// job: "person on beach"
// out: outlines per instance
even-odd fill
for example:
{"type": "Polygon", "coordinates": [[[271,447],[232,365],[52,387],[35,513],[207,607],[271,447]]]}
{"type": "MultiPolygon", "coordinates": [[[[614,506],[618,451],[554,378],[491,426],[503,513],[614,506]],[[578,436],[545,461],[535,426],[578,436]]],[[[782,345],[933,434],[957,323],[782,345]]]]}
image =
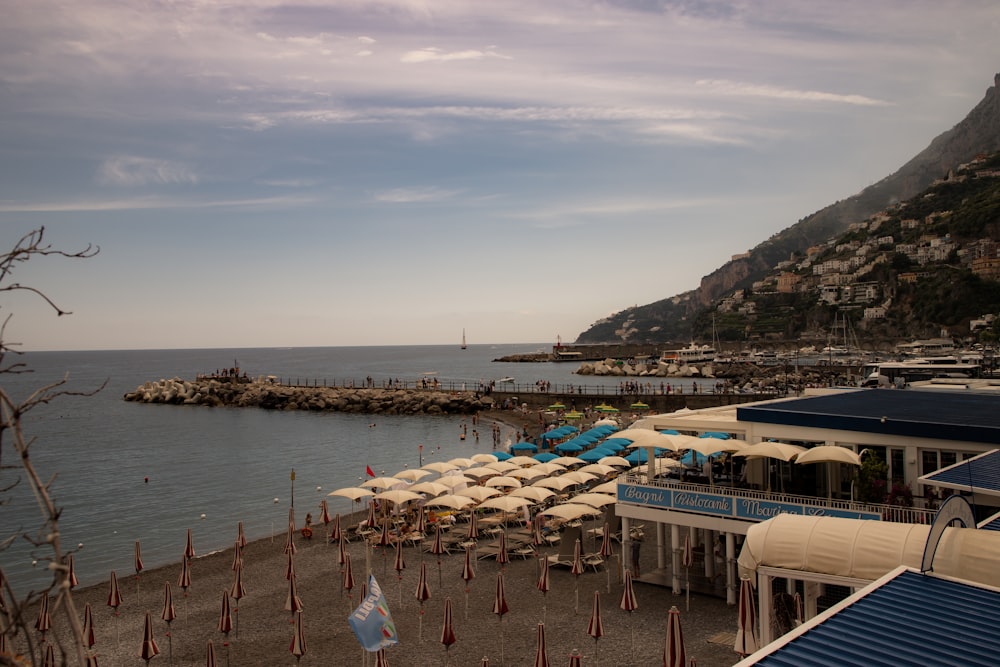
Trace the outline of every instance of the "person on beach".
{"type": "Polygon", "coordinates": [[[640,553],[641,543],[638,538],[634,538],[631,540],[630,551],[631,561],[633,573],[634,576],[639,576],[640,572],[640,553]]]}

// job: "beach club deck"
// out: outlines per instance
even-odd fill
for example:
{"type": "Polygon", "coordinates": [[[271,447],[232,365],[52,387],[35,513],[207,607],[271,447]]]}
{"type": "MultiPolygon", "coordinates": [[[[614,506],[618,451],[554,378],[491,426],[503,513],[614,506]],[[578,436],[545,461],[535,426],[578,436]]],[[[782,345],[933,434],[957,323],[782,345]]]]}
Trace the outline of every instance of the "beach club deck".
{"type": "MultiPolygon", "coordinates": [[[[934,486],[925,476],[994,449],[1000,441],[1000,396],[923,390],[822,390],[803,397],[652,416],[635,425],[664,432],[733,438],[751,444],[772,441],[807,447],[838,446],[864,456],[877,456],[886,465],[888,481],[912,490],[912,505],[882,505],[862,502],[855,466],[837,463],[800,465],[773,458],[748,458],[730,468],[735,458],[713,466],[710,479],[706,468],[696,464],[662,471],[653,466],[635,468],[619,477],[616,512],[623,522],[624,552],[628,554],[630,526],[643,523],[648,547],[656,550],[657,570],[641,573],[637,580],[667,587],[679,595],[690,580],[695,590],[725,595],[729,604],[736,604],[739,586],[737,560],[749,528],[782,513],[806,517],[836,517],[899,524],[930,525],[936,513],[937,499],[958,489],[934,486]]],[[[832,578],[806,588],[806,607],[814,614],[821,610],[817,602],[830,585],[856,591],[868,581],[841,582],[832,578]]],[[[981,520],[996,511],[982,493],[976,497],[981,520]]],[[[995,495],[992,505],[1000,505],[995,495]]]]}

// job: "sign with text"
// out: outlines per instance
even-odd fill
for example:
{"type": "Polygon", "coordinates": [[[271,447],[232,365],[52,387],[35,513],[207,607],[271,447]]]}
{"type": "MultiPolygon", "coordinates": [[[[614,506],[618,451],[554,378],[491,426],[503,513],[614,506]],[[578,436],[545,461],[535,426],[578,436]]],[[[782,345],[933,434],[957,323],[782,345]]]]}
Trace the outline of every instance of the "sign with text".
{"type": "Polygon", "coordinates": [[[621,502],[722,517],[755,521],[764,521],[782,513],[811,516],[826,516],[870,520],[882,520],[881,515],[873,512],[855,511],[809,504],[789,502],[780,502],[708,492],[685,491],[635,484],[619,483],[617,500],[621,502]]]}

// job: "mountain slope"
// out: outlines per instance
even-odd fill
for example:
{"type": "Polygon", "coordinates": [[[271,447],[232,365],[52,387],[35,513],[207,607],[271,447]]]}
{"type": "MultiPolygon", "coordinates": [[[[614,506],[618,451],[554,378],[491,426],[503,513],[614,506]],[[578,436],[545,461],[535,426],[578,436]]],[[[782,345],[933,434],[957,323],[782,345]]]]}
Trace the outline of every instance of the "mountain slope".
{"type": "Polygon", "coordinates": [[[635,343],[657,343],[688,340],[692,334],[691,323],[698,313],[732,290],[747,287],[764,276],[779,262],[846,231],[849,224],[860,221],[892,204],[913,197],[960,164],[970,161],[978,154],[1000,152],[1000,73],[982,100],[959,124],[935,138],[928,146],[894,173],[851,197],[826,207],[773,236],[754,248],[745,256],[728,262],[702,279],[698,288],[651,304],[629,308],[597,322],[578,336],[576,343],[606,343],[624,341],[635,343]]]}

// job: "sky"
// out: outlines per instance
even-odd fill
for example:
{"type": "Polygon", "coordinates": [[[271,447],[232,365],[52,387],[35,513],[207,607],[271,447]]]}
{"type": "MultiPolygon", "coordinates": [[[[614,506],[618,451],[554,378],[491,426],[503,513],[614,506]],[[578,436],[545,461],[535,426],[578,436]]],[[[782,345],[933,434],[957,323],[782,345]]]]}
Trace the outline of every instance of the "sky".
{"type": "Polygon", "coordinates": [[[101,249],[91,260],[36,256],[4,280],[34,287],[72,315],[60,317],[31,291],[0,292],[5,341],[31,350],[281,347],[459,343],[464,329],[469,344],[572,341],[596,321],[633,305],[650,303],[697,287],[702,276],[818,209],[854,194],[892,172],[959,121],[981,100],[1000,68],[1000,5],[993,0],[768,1],[570,0],[295,0],[8,0],[0,28],[0,252],[8,252],[27,232],[45,226],[45,240],[59,250],[101,249]]]}

